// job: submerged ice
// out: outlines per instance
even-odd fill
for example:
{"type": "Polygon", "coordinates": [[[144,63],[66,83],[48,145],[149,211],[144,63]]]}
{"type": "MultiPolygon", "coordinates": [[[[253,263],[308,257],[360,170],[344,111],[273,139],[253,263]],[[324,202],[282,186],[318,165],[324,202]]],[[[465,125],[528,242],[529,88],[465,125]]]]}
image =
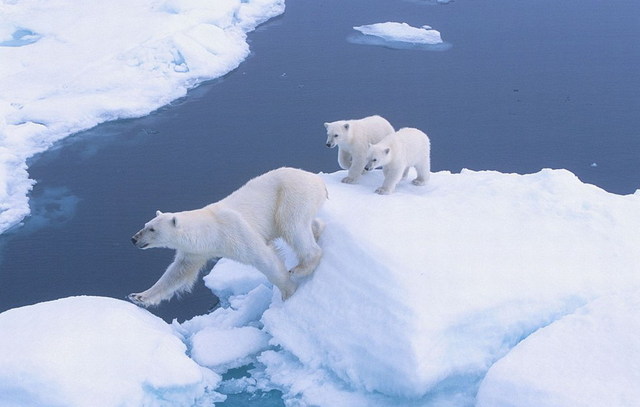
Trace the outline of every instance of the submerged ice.
{"type": "Polygon", "coordinates": [[[142,0],[86,1],[55,0],[51,1],[26,0],[0,3],[0,147],[0,234],[17,223],[29,213],[27,194],[34,182],[28,178],[25,162],[28,158],[45,150],[59,139],[109,120],[142,116],[186,94],[187,90],[206,80],[220,77],[237,67],[247,57],[249,50],[245,35],[257,25],[284,12],[284,0],[229,0],[215,3],[142,0]]]}
{"type": "MultiPolygon", "coordinates": [[[[73,406],[82,406],[83,381],[75,382],[81,365],[83,374],[111,392],[109,400],[144,399],[148,405],[163,405],[167,393],[177,405],[198,405],[198,400],[222,400],[224,394],[278,391],[287,406],[500,406],[518,400],[519,406],[596,405],[632,406],[637,400],[638,326],[640,279],[637,272],[640,256],[636,233],[640,228],[640,193],[621,197],[583,183],[567,170],[546,170],[528,175],[465,171],[459,174],[435,172],[426,188],[402,182],[393,196],[382,196],[372,193],[383,177],[380,171],[370,173],[356,186],[339,182],[346,173],[323,174],[330,198],[320,214],[327,226],[320,240],[325,255],[315,274],[302,280],[297,293],[284,303],[262,274],[251,267],[222,259],[205,278],[206,285],[222,300],[216,310],[170,326],[147,313],[121,301],[84,297],[7,311],[0,316],[0,360],[0,383],[6,383],[0,400],[20,396],[41,400],[55,396],[73,406]],[[150,359],[159,360],[164,368],[146,371],[150,359]],[[101,318],[85,319],[94,312],[101,318]],[[129,376],[126,386],[119,379],[129,376]]],[[[289,267],[297,262],[286,246],[280,249],[289,267]]]]}

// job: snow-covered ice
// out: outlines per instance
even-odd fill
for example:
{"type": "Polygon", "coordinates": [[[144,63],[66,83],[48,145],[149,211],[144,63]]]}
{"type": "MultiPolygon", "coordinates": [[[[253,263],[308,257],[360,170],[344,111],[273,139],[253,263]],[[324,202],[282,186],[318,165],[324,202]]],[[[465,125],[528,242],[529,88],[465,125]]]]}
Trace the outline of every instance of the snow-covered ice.
{"type": "Polygon", "coordinates": [[[98,401],[100,406],[160,406],[193,405],[197,402],[220,401],[225,397],[214,392],[222,377],[197,364],[186,355],[186,346],[165,322],[132,304],[117,300],[97,297],[73,297],[10,310],[0,315],[0,406],[95,406],[98,401]]]}
{"type": "MultiPolygon", "coordinates": [[[[147,313],[115,300],[83,298],[38,305],[0,313],[1,351],[13,349],[0,358],[0,383],[42,383],[19,391],[0,391],[0,398],[43,397],[53,389],[72,400],[80,386],[62,387],[76,377],[94,349],[100,350],[96,363],[109,365],[82,375],[112,390],[111,399],[121,399],[145,382],[142,367],[116,374],[124,354],[143,366],[150,352],[168,358],[157,386],[184,389],[183,400],[234,393],[280,391],[287,406],[487,406],[514,405],[544,407],[561,406],[637,405],[638,357],[640,265],[640,192],[622,197],[583,183],[567,170],[546,170],[526,175],[464,170],[460,173],[434,172],[427,187],[415,187],[406,179],[390,197],[372,193],[383,179],[380,170],[367,174],[357,186],[340,183],[344,171],[324,175],[330,197],[320,214],[327,226],[320,240],[324,258],[313,276],[302,279],[297,293],[284,303],[259,271],[223,258],[205,278],[205,283],[221,300],[221,306],[211,313],[168,325],[147,313]],[[115,385],[110,378],[130,375],[134,384],[115,385]],[[159,339],[173,345],[146,350],[159,339]],[[172,372],[178,365],[191,374],[177,377],[172,372]],[[133,327],[119,322],[113,315],[125,315],[133,327]],[[53,309],[51,304],[65,304],[65,309],[53,309]]],[[[289,267],[297,262],[287,247],[280,247],[289,267]]],[[[143,391],[137,397],[158,393],[143,391]]],[[[154,398],[148,405],[162,405],[154,398]]]]}
{"type": "Polygon", "coordinates": [[[515,347],[509,354],[490,369],[480,388],[477,406],[482,407],[527,407],[550,406],[594,407],[599,406],[637,406],[640,402],[640,342],[638,338],[640,331],[640,291],[634,290],[603,297],[567,316],[536,332],[515,347]]]}
{"type": "MultiPolygon", "coordinates": [[[[460,174],[435,173],[426,188],[417,188],[409,183],[401,185],[397,195],[382,198],[371,193],[380,182],[379,172],[355,188],[338,183],[334,175],[328,177],[330,199],[324,212],[327,227],[322,242],[325,255],[313,278],[282,306],[269,308],[262,320],[276,343],[288,351],[309,371],[325,370],[358,390],[413,399],[450,387],[474,392],[476,380],[523,338],[599,296],[640,285],[638,231],[640,227],[640,194],[620,197],[579,181],[571,172],[546,170],[530,175],[464,171],[460,174]]],[[[292,375],[287,384],[295,388],[301,375],[292,375]]]]}
{"type": "Polygon", "coordinates": [[[361,34],[349,36],[349,41],[359,44],[378,45],[391,48],[406,49],[444,50],[449,48],[449,44],[445,44],[442,39],[440,32],[427,25],[419,27],[414,27],[406,23],[392,22],[385,22],[352,27],[361,34]]]}
{"type": "Polygon", "coordinates": [[[440,33],[427,25],[420,27],[413,27],[406,23],[389,22],[379,23],[354,27],[354,29],[366,35],[376,36],[389,41],[394,41],[425,44],[436,44],[442,42],[440,33]]]}
{"type": "Polygon", "coordinates": [[[142,116],[186,94],[187,90],[204,81],[222,76],[237,67],[250,53],[245,34],[259,24],[284,12],[284,0],[224,0],[213,2],[202,1],[148,0],[78,1],[66,0],[24,0],[0,2],[0,150],[0,233],[21,221],[29,212],[27,195],[34,182],[28,178],[26,159],[45,150],[59,139],[109,120],[142,116]]]}

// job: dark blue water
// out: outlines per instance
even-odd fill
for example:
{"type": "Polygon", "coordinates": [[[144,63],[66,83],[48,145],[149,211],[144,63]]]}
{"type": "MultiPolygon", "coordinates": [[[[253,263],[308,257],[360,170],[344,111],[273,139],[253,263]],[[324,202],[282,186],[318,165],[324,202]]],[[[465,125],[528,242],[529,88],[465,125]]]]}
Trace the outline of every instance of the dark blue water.
{"type": "MultiPolygon", "coordinates": [[[[159,210],[174,211],[197,208],[226,196],[250,177],[286,164],[316,172],[337,170],[336,151],[326,149],[323,122],[380,113],[397,127],[410,126],[424,130],[432,137],[432,170],[488,169],[525,174],[546,167],[570,169],[583,180],[615,193],[631,193],[640,187],[640,51],[640,2],[629,0],[610,2],[595,0],[459,0],[444,4],[417,1],[355,0],[289,1],[285,15],[263,26],[250,36],[253,55],[228,76],[201,86],[185,98],[149,116],[106,124],[68,139],[31,161],[30,176],[38,181],[32,195],[33,216],[27,219],[24,227],[0,237],[0,310],[73,295],[101,295],[119,298],[149,288],[171,261],[173,252],[161,250],[138,251],[130,243],[128,238],[159,210]],[[353,26],[387,21],[406,22],[415,26],[427,24],[440,31],[451,47],[445,51],[399,50],[347,42],[353,26]]],[[[216,299],[201,283],[193,294],[164,304],[153,311],[164,318],[182,320],[207,311],[216,299]]]]}

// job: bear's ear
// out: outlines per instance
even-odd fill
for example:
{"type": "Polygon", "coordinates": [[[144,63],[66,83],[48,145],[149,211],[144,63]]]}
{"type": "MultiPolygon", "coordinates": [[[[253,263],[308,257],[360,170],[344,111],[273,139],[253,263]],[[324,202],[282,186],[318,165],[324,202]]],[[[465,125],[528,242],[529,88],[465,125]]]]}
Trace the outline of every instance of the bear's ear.
{"type": "Polygon", "coordinates": [[[330,123],[326,122],[324,124],[325,129],[326,128],[328,128],[330,123]]]}
{"type": "Polygon", "coordinates": [[[385,155],[388,155],[390,151],[390,148],[386,148],[384,151],[385,155]]]}
{"type": "Polygon", "coordinates": [[[177,227],[177,218],[175,215],[172,219],[172,225],[175,227],[177,227]]]}
{"type": "Polygon", "coordinates": [[[162,212],[159,210],[156,211],[156,216],[158,216],[162,215],[162,212]]]}
{"type": "Polygon", "coordinates": [[[349,123],[345,123],[344,126],[344,128],[348,130],[349,128],[349,123]]]}

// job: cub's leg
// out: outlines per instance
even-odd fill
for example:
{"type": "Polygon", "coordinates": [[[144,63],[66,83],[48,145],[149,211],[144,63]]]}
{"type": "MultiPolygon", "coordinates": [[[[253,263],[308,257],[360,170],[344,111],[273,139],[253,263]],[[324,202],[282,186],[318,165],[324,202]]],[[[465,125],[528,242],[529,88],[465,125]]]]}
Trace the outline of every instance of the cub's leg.
{"type": "Polygon", "coordinates": [[[342,169],[349,169],[351,166],[352,162],[352,158],[351,154],[345,151],[339,147],[338,157],[338,161],[339,165],[342,169]]]}
{"type": "Polygon", "coordinates": [[[430,169],[428,164],[426,163],[421,163],[415,166],[415,167],[417,174],[417,178],[412,181],[413,184],[416,185],[420,186],[425,185],[428,181],[430,177],[430,169]]]}
{"type": "Polygon", "coordinates": [[[383,171],[385,176],[382,186],[378,188],[375,192],[381,195],[385,195],[393,193],[397,184],[402,178],[402,170],[398,169],[390,169],[386,171],[383,171]]]}
{"type": "Polygon", "coordinates": [[[352,162],[349,168],[348,172],[348,176],[343,178],[342,181],[344,183],[352,184],[356,183],[359,178],[365,171],[366,162],[366,158],[357,156],[352,156],[352,162]]]}

